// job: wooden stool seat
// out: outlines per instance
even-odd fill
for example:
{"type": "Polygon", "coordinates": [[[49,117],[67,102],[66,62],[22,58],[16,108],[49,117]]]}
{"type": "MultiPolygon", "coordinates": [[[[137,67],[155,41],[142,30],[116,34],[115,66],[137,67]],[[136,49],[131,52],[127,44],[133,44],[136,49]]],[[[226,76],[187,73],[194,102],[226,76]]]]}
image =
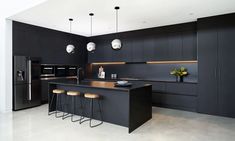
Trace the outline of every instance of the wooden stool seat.
{"type": "Polygon", "coordinates": [[[79,96],[80,94],[80,92],[76,91],[67,91],[67,95],[72,96],[79,96]]]}
{"type": "Polygon", "coordinates": [[[99,95],[90,93],[85,93],[84,96],[86,98],[94,99],[99,98],[99,95]]]}
{"type": "Polygon", "coordinates": [[[64,94],[65,92],[65,90],[59,89],[54,89],[52,92],[55,94],[64,94]]]}

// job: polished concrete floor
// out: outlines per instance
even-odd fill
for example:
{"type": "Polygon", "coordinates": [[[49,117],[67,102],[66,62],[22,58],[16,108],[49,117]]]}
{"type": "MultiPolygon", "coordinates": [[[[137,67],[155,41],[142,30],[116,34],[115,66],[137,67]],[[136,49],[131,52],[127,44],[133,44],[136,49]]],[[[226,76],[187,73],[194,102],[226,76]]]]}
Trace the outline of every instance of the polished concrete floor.
{"type": "Polygon", "coordinates": [[[235,141],[235,119],[229,118],[219,117],[200,114],[176,110],[160,108],[153,108],[153,118],[149,121],[133,132],[129,135],[127,128],[107,123],[105,123],[98,127],[89,129],[88,122],[81,125],[77,123],[73,123],[68,119],[65,120],[57,119],[53,116],[47,116],[47,105],[43,105],[43,106],[11,113],[0,114],[0,141],[66,141],[70,140],[75,141],[77,140],[82,141],[235,141]]]}

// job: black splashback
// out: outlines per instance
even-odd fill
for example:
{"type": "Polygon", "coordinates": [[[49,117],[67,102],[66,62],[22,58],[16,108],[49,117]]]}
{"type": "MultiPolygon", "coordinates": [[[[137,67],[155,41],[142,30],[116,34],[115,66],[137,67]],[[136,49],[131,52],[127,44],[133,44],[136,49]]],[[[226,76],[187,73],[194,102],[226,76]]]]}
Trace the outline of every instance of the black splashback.
{"type": "Polygon", "coordinates": [[[197,63],[193,63],[191,64],[133,64],[113,65],[92,65],[92,70],[91,70],[92,78],[97,78],[98,70],[99,67],[102,66],[104,67],[104,71],[106,72],[106,78],[108,79],[110,78],[112,73],[114,73],[118,74],[118,77],[121,78],[123,77],[144,79],[162,81],[174,81],[176,80],[175,76],[170,75],[170,71],[175,68],[184,67],[188,69],[189,75],[186,77],[184,79],[185,82],[197,82],[197,63]]]}

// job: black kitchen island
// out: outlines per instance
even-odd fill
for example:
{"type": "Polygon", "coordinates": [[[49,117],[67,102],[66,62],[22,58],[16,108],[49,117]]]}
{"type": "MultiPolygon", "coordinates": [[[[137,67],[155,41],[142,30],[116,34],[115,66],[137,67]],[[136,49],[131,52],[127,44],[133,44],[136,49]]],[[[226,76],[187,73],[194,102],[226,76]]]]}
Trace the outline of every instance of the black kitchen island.
{"type": "MultiPolygon", "coordinates": [[[[126,127],[128,127],[130,133],[150,119],[152,118],[152,85],[148,84],[134,84],[129,87],[115,87],[115,82],[99,81],[92,81],[84,80],[79,83],[75,80],[65,80],[61,81],[49,82],[49,89],[48,93],[49,97],[49,104],[53,95],[52,90],[55,89],[63,89],[67,91],[73,90],[78,91],[82,93],[90,93],[99,94],[101,97],[101,107],[102,111],[103,121],[115,124],[126,127]]],[[[48,108],[49,112],[55,111],[56,99],[54,99],[51,106],[48,106],[52,108],[48,108]]],[[[89,117],[86,114],[88,110],[89,104],[85,104],[84,110],[85,116],[89,117]]],[[[69,96],[63,95],[62,101],[68,100],[69,96]]],[[[98,115],[94,114],[94,119],[101,119],[98,115]]],[[[63,108],[63,111],[70,112],[69,108],[67,109],[63,108]]],[[[76,112],[77,115],[80,115],[80,112],[76,112]]],[[[98,108],[98,105],[94,109],[98,108]]]]}

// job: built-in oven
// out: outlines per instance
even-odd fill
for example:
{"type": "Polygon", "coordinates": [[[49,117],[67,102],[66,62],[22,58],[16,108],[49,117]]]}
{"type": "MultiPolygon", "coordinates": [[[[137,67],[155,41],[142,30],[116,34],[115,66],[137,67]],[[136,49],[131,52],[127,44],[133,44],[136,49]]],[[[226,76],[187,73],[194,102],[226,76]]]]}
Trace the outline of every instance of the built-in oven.
{"type": "Polygon", "coordinates": [[[53,66],[43,66],[42,64],[41,69],[41,77],[51,77],[55,76],[55,67],[53,66]]]}
{"type": "Polygon", "coordinates": [[[55,76],[58,77],[65,77],[66,75],[66,67],[64,66],[56,66],[55,69],[55,76]]]}
{"type": "Polygon", "coordinates": [[[67,76],[77,76],[77,66],[70,66],[68,67],[67,68],[67,76]]]}

